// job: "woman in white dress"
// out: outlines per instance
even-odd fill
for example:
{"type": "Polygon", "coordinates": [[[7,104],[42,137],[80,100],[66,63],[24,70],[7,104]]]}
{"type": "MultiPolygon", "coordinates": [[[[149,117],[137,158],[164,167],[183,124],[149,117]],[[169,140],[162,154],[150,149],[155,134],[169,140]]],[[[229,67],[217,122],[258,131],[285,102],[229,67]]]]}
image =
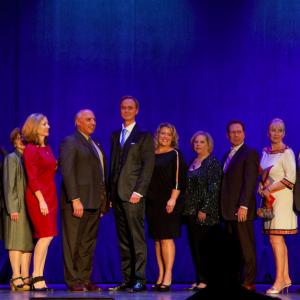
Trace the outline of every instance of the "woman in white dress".
{"type": "Polygon", "coordinates": [[[289,275],[288,258],[288,250],[285,241],[285,235],[297,234],[297,217],[293,209],[293,189],[296,177],[296,168],[295,157],[292,149],[291,149],[282,142],[285,135],[285,123],[280,119],[276,118],[271,121],[268,134],[272,145],[263,149],[260,165],[262,172],[262,182],[259,188],[259,192],[273,208],[274,216],[272,220],[264,222],[264,233],[269,235],[275,261],[276,275],[273,286],[266,291],[267,294],[277,294],[291,286],[291,280],[289,275]]]}

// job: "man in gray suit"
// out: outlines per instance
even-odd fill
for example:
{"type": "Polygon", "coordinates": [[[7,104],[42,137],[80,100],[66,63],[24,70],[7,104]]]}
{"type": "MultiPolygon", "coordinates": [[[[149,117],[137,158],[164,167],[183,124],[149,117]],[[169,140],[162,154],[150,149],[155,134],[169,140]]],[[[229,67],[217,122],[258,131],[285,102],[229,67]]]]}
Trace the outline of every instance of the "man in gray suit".
{"type": "Polygon", "coordinates": [[[139,104],[136,98],[129,96],[123,96],[120,103],[121,116],[123,120],[122,129],[116,131],[112,134],[111,147],[110,176],[110,188],[112,203],[114,211],[121,254],[122,273],[124,282],[111,290],[128,290],[134,292],[144,291],[146,288],[145,284],[146,280],[145,275],[147,251],[144,232],[145,196],[150,182],[154,166],[154,149],[152,137],[150,133],[141,131],[136,124],[135,118],[139,110],[139,104]]]}
{"type": "Polygon", "coordinates": [[[65,138],[61,144],[60,151],[60,161],[63,180],[61,194],[61,201],[62,233],[64,260],[64,275],[66,283],[71,291],[98,291],[101,289],[91,282],[90,278],[92,271],[92,260],[95,248],[98,231],[99,219],[108,209],[108,203],[106,193],[106,163],[104,153],[100,144],[90,138],[96,128],[96,119],[94,113],[90,110],[86,109],[78,112],[75,119],[76,130],[74,134],[65,138]]]}

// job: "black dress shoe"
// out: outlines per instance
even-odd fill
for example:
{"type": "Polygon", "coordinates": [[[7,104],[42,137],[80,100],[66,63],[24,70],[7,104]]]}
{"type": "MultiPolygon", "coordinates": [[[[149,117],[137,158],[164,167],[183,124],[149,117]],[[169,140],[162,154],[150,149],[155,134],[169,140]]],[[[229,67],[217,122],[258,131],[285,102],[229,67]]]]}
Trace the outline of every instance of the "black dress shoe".
{"type": "Polygon", "coordinates": [[[68,287],[71,292],[85,292],[86,290],[86,289],[85,285],[79,283],[77,284],[69,285],[68,287]]]}
{"type": "Polygon", "coordinates": [[[132,287],[127,290],[127,291],[132,293],[137,292],[142,292],[146,290],[146,286],[145,284],[138,281],[132,286],[132,287]]]}
{"type": "Polygon", "coordinates": [[[86,284],[84,284],[84,285],[87,291],[97,292],[101,292],[103,290],[95,284],[91,282],[90,282],[86,284]]]}
{"type": "Polygon", "coordinates": [[[121,285],[113,287],[108,289],[110,291],[128,291],[126,290],[132,287],[132,284],[128,283],[122,283],[121,285]]]}

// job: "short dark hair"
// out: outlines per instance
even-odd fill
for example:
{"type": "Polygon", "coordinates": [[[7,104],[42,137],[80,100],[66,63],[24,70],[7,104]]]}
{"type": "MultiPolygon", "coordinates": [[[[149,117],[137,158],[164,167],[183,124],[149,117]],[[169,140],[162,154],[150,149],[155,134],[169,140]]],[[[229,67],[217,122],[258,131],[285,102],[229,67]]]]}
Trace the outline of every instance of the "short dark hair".
{"type": "Polygon", "coordinates": [[[243,130],[244,131],[245,131],[245,127],[243,122],[239,120],[232,120],[228,122],[226,128],[227,133],[229,133],[230,129],[230,126],[234,124],[238,124],[241,125],[241,126],[243,130]]]}
{"type": "Polygon", "coordinates": [[[15,142],[19,135],[20,137],[21,135],[21,131],[18,127],[16,128],[15,128],[11,131],[10,136],[10,141],[13,146],[15,146],[15,142]]]}
{"type": "Polygon", "coordinates": [[[137,109],[139,109],[139,102],[136,97],[130,95],[126,95],[122,97],[121,96],[120,102],[120,106],[125,99],[129,99],[133,100],[135,104],[137,109]]]}

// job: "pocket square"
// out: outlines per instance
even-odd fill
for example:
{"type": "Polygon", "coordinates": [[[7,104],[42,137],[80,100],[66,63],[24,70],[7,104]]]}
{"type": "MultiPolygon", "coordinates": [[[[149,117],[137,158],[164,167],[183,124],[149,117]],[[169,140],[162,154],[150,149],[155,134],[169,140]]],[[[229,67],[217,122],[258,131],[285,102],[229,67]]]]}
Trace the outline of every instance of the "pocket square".
{"type": "Polygon", "coordinates": [[[135,145],[136,143],[135,142],[131,142],[131,145],[135,145]]]}

